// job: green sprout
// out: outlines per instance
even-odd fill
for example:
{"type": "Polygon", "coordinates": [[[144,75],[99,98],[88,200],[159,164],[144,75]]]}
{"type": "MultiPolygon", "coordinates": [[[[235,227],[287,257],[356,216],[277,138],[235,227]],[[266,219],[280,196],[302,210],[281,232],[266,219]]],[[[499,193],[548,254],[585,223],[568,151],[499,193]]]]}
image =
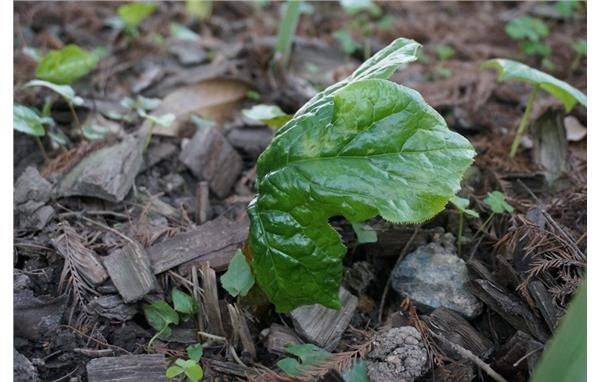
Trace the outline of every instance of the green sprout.
{"type": "Polygon", "coordinates": [[[538,56],[542,58],[542,66],[553,71],[554,65],[549,58],[552,51],[550,47],[542,41],[550,34],[550,29],[543,20],[527,16],[523,16],[512,19],[505,26],[505,33],[514,40],[518,41],[521,51],[527,56],[538,56]]]}
{"type": "Polygon", "coordinates": [[[511,147],[510,154],[511,158],[515,156],[522,137],[525,131],[533,105],[540,90],[544,90],[562,102],[567,114],[578,103],[587,108],[587,97],[580,91],[569,84],[543,72],[516,61],[498,58],[486,61],[481,66],[485,68],[492,68],[497,70],[499,74],[498,81],[508,80],[512,80],[524,82],[532,84],[533,88],[527,102],[526,108],[520,122],[511,147]]]}
{"type": "Polygon", "coordinates": [[[201,344],[196,344],[186,347],[188,358],[187,360],[179,358],[175,359],[175,365],[170,366],[166,371],[165,375],[169,380],[181,375],[185,376],[186,380],[192,382],[197,382],[202,380],[204,373],[202,367],[198,364],[203,355],[203,349],[201,344]]]}
{"type": "Polygon", "coordinates": [[[287,66],[290,57],[292,44],[297,27],[301,10],[301,0],[288,0],[285,5],[285,11],[284,16],[281,20],[278,29],[273,61],[276,67],[281,70],[287,66]]]}

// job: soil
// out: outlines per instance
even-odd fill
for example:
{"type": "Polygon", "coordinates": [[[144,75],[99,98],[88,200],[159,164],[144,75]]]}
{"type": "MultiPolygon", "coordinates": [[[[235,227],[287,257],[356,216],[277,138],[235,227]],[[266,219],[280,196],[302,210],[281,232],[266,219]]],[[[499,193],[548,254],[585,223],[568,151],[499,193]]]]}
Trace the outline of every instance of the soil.
{"type": "MultiPolygon", "coordinates": [[[[110,133],[100,140],[84,139],[66,103],[55,97],[50,114],[68,141],[61,147],[46,136],[41,140],[50,159],[45,160],[34,138],[14,131],[15,214],[14,245],[15,350],[31,361],[41,381],[89,381],[86,365],[94,358],[163,353],[168,361],[182,355],[190,343],[203,342],[206,380],[291,380],[275,364],[283,355],[272,348],[273,324],[288,328],[287,338],[305,339],[290,316],[277,314],[256,288],[237,302],[213,278],[222,274],[236,249],[242,248],[247,228],[246,205],[254,196],[255,163],[274,133],[266,126],[243,116],[241,111],[257,103],[279,105],[283,111],[292,114],[320,89],[350,74],[368,53],[379,50],[397,37],[411,38],[423,44],[426,57],[395,73],[391,80],[416,89],[447,121],[449,128],[466,136],[478,151],[474,166],[467,172],[460,195],[469,199],[480,218],[465,218],[459,255],[469,271],[469,289],[483,304],[483,311],[474,318],[453,318],[465,326],[463,347],[477,339],[480,358],[508,381],[526,381],[585,273],[587,252],[587,145],[584,133],[575,140],[539,138],[533,128],[542,121],[563,132],[564,108],[548,95],[541,95],[533,111],[531,128],[515,159],[508,156],[513,134],[527,102],[528,85],[496,82],[494,72],[479,68],[484,59],[508,57],[541,69],[541,59],[521,54],[518,43],[504,33],[507,21],[525,15],[542,18],[552,30],[545,41],[552,49],[553,70],[543,69],[586,93],[587,77],[585,57],[574,67],[573,40],[586,38],[587,17],[585,8],[566,18],[548,3],[485,2],[376,2],[394,22],[383,28],[375,15],[365,18],[373,33],[364,35],[337,2],[305,3],[287,70],[278,74],[270,64],[282,3],[214,2],[211,16],[202,21],[187,15],[184,2],[160,2],[155,12],[141,24],[137,38],[109,25],[121,2],[19,2],[14,5],[14,102],[42,109],[52,94],[41,88],[21,88],[35,76],[36,62],[30,53],[33,48],[41,53],[73,43],[90,50],[101,46],[106,52],[95,70],[72,85],[85,104],[75,109],[80,122],[96,117],[110,133]],[[147,346],[155,331],[144,318],[143,305],[164,297],[169,301],[174,286],[193,294],[200,278],[205,288],[201,300],[208,316],[183,322],[172,335],[179,340],[160,338],[147,346]],[[164,112],[195,113],[217,127],[198,141],[191,136],[201,129],[182,116],[167,130],[156,127],[145,151],[134,149],[147,129],[140,117],[128,122],[109,119],[110,112],[124,112],[120,100],[138,95],[165,100],[160,107],[164,112]],[[494,189],[503,192],[515,212],[493,215],[483,199],[494,189]],[[191,42],[170,38],[170,22],[182,23],[199,36],[191,42]],[[173,262],[155,275],[150,263],[158,247],[171,254],[173,262]],[[351,33],[360,48],[347,55],[334,35],[341,28],[351,33]],[[142,260],[128,263],[123,247],[138,242],[142,260]],[[441,44],[453,47],[455,55],[441,62],[434,49],[441,44]],[[544,163],[543,152],[564,153],[561,162],[544,163]],[[170,240],[189,234],[180,253],[170,240]],[[199,153],[194,145],[211,140],[211,148],[199,153]],[[50,195],[36,191],[45,187],[49,181],[50,195]],[[68,192],[64,179],[71,174],[68,192]],[[258,102],[248,92],[261,95],[258,102]],[[197,329],[209,334],[198,337],[197,329]]],[[[330,381],[348,365],[349,357],[366,357],[375,338],[391,328],[411,327],[427,352],[427,366],[415,381],[489,381],[493,379],[435,337],[457,340],[452,328],[431,334],[433,317],[447,317],[401,295],[388,285],[394,265],[415,250],[447,234],[459,235],[459,213],[452,206],[422,225],[394,225],[377,218],[366,222],[379,234],[377,243],[359,243],[350,223],[340,217],[331,220],[347,246],[344,285],[356,298],[356,308],[332,352],[341,355],[314,374],[315,380],[330,381]]],[[[584,129],[587,124],[586,109],[579,106],[569,113],[584,129]]],[[[568,137],[573,119],[566,126],[568,137]]]]}

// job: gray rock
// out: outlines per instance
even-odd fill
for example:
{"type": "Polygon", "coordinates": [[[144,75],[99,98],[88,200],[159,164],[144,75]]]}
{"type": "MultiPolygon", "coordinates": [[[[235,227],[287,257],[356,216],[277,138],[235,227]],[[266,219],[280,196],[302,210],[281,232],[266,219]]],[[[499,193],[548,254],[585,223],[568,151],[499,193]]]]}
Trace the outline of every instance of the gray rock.
{"type": "Polygon", "coordinates": [[[25,356],[20,353],[15,349],[13,349],[13,382],[38,382],[39,380],[38,374],[36,369],[32,363],[25,356]]]}
{"type": "Polygon", "coordinates": [[[413,326],[405,326],[397,328],[392,328],[377,335],[373,343],[373,349],[367,356],[367,360],[368,376],[371,381],[382,381],[411,382],[422,375],[428,370],[427,361],[427,351],[422,341],[421,334],[413,326]]]}
{"type": "Polygon", "coordinates": [[[38,170],[33,167],[28,167],[18,179],[15,185],[14,198],[14,204],[22,204],[29,201],[38,202],[45,204],[50,199],[52,186],[50,182],[49,182],[39,174],[38,170]]]}
{"type": "Polygon", "coordinates": [[[122,298],[117,295],[105,295],[93,300],[88,304],[88,308],[92,311],[101,316],[112,320],[127,321],[133,318],[137,312],[136,306],[125,304],[122,298]]]}
{"type": "Polygon", "coordinates": [[[445,307],[453,310],[468,318],[473,318],[480,314],[483,308],[483,304],[469,292],[465,284],[469,279],[465,262],[456,255],[454,244],[454,238],[451,234],[447,233],[440,237],[434,238],[433,242],[419,248],[408,255],[392,270],[392,286],[395,291],[414,300],[420,309],[430,311],[439,307],[445,307]]]}
{"type": "Polygon", "coordinates": [[[208,56],[205,50],[200,46],[198,42],[194,41],[184,40],[176,40],[171,42],[169,48],[169,52],[175,56],[181,65],[185,66],[192,65],[197,65],[202,63],[208,60],[208,56]]]}
{"type": "Polygon", "coordinates": [[[20,337],[32,340],[36,340],[49,334],[55,332],[60,324],[66,305],[66,300],[65,296],[54,298],[47,296],[36,297],[31,290],[26,289],[24,290],[14,291],[13,303],[14,327],[14,335],[20,337]]]}
{"type": "Polygon", "coordinates": [[[142,156],[144,148],[144,139],[131,136],[126,136],[122,141],[114,145],[98,149],[84,158],[61,179],[57,192],[59,196],[86,196],[98,198],[114,202],[122,201],[133,185],[136,176],[142,165],[142,156]]]}

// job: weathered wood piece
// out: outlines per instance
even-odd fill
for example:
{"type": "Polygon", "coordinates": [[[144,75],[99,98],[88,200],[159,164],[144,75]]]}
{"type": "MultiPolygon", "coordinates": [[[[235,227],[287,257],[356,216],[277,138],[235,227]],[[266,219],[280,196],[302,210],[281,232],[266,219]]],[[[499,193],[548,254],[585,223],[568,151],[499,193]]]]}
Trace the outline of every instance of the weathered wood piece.
{"type": "Polygon", "coordinates": [[[225,198],[228,194],[242,170],[242,159],[218,129],[206,126],[204,127],[199,127],[193,137],[182,150],[179,158],[190,170],[198,179],[208,181],[211,189],[219,198],[225,198]]]}
{"type": "Polygon", "coordinates": [[[219,302],[218,295],[218,286],[215,271],[206,262],[200,266],[200,272],[202,280],[202,287],[204,291],[202,298],[202,304],[206,317],[206,329],[208,333],[221,336],[225,336],[219,302]]]}
{"type": "Polygon", "coordinates": [[[536,303],[541,312],[544,319],[551,331],[554,332],[558,324],[558,315],[555,307],[553,303],[552,298],[542,283],[542,282],[535,280],[528,283],[528,289],[536,303]]]}
{"type": "Polygon", "coordinates": [[[242,350],[242,354],[247,355],[252,359],[256,359],[256,348],[251,335],[246,319],[237,305],[227,304],[227,308],[229,315],[231,326],[233,330],[233,344],[239,344],[242,350]]]}
{"type": "MultiPolygon", "coordinates": [[[[491,353],[494,344],[487,338],[482,335],[476,330],[460,315],[449,309],[441,307],[432,312],[431,315],[423,317],[427,323],[431,330],[441,335],[450,341],[463,347],[479,357],[484,358],[491,353]]],[[[445,354],[453,354],[454,352],[449,349],[445,354]]],[[[444,348],[444,343],[439,344],[444,348]]]]}
{"type": "Polygon", "coordinates": [[[14,335],[20,337],[32,340],[37,340],[57,330],[66,307],[66,297],[62,296],[55,298],[48,296],[42,296],[36,297],[31,290],[15,290],[13,296],[14,335]]]}
{"type": "Polygon", "coordinates": [[[252,160],[256,160],[258,157],[266,148],[270,143],[273,137],[273,130],[267,127],[261,126],[262,127],[243,126],[231,130],[227,136],[228,141],[237,149],[252,160]]]}
{"type": "Polygon", "coordinates": [[[82,243],[82,239],[68,222],[62,222],[58,225],[62,228],[63,233],[51,241],[56,250],[66,259],[72,259],[77,271],[85,280],[91,284],[99,285],[105,281],[109,277],[107,272],[95,252],[82,243]]]}
{"type": "Polygon", "coordinates": [[[218,271],[225,270],[236,249],[240,248],[248,234],[249,221],[245,219],[236,221],[231,221],[224,217],[219,217],[200,226],[196,230],[177,235],[172,238],[154,245],[147,249],[154,273],[157,274],[183,264],[180,270],[183,273],[189,273],[192,266],[210,262],[211,266],[218,271]]]}
{"type": "Polygon", "coordinates": [[[290,314],[293,320],[294,326],[297,332],[307,340],[329,351],[335,349],[343,333],[348,326],[358,303],[358,299],[342,287],[340,290],[340,299],[342,307],[340,310],[330,309],[318,304],[300,307],[293,310],[290,314]]]}
{"type": "Polygon", "coordinates": [[[491,309],[497,313],[516,329],[529,333],[537,339],[544,342],[548,339],[549,335],[540,319],[539,319],[530,311],[528,307],[524,304],[516,297],[497,284],[486,280],[477,279],[470,282],[472,292],[480,299],[491,309]]]}
{"type": "Polygon", "coordinates": [[[143,139],[132,136],[126,136],[121,142],[107,147],[103,147],[91,153],[84,158],[67,173],[61,179],[56,193],[60,196],[86,196],[98,198],[114,202],[122,201],[131,188],[142,163],[142,156],[144,147],[143,139]]]}
{"type": "Polygon", "coordinates": [[[49,182],[39,174],[38,170],[33,167],[27,167],[24,172],[20,175],[16,182],[14,192],[14,202],[17,224],[18,227],[26,229],[40,230],[44,228],[54,215],[55,211],[51,206],[45,205],[50,199],[52,187],[51,183],[49,182]]]}
{"type": "Polygon", "coordinates": [[[269,352],[275,354],[279,355],[283,355],[287,354],[286,348],[288,345],[292,345],[301,344],[302,342],[297,336],[293,330],[289,328],[279,324],[274,323],[270,325],[269,333],[267,339],[267,348],[269,352]]]}
{"type": "Polygon", "coordinates": [[[104,264],[110,276],[112,281],[122,297],[124,302],[129,303],[140,299],[156,287],[157,284],[156,279],[152,270],[150,261],[143,247],[137,243],[131,242],[124,247],[113,252],[108,256],[104,258],[104,264]]]}
{"type": "Polygon", "coordinates": [[[535,340],[529,335],[521,331],[517,331],[514,335],[509,338],[508,341],[498,348],[494,355],[495,363],[494,367],[503,373],[514,375],[516,370],[520,370],[526,373],[528,369],[528,363],[524,357],[528,355],[531,357],[537,352],[541,353],[543,349],[543,345],[539,342],[535,340]]]}
{"type": "Polygon", "coordinates": [[[534,123],[533,128],[534,143],[533,158],[536,164],[540,165],[544,170],[544,174],[549,185],[553,185],[556,180],[567,171],[568,167],[567,161],[568,151],[567,134],[564,124],[562,111],[549,109],[534,123]]]}
{"type": "Polygon", "coordinates": [[[209,218],[209,212],[211,208],[210,204],[209,195],[209,189],[208,182],[204,181],[200,181],[197,186],[196,193],[196,222],[199,224],[204,224],[209,218]]]}
{"type": "Polygon", "coordinates": [[[113,320],[122,321],[122,322],[130,320],[137,312],[135,305],[128,305],[124,303],[122,298],[118,295],[115,294],[111,295],[105,295],[94,299],[88,303],[87,308],[100,316],[113,320]]]}
{"type": "Polygon", "coordinates": [[[131,355],[116,357],[105,357],[93,359],[86,365],[88,382],[112,382],[116,381],[123,382],[166,382],[168,381],[165,375],[166,369],[166,363],[163,354],[144,354],[140,355],[131,355]]]}

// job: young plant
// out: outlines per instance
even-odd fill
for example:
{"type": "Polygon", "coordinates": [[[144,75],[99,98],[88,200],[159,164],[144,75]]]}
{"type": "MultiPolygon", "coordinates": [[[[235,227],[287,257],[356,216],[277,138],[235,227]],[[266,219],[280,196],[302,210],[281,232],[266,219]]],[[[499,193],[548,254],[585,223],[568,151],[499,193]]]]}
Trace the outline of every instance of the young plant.
{"type": "Polygon", "coordinates": [[[571,72],[576,69],[579,65],[582,59],[582,58],[587,57],[587,41],[583,39],[578,39],[572,43],[572,49],[575,51],[576,55],[570,67],[569,71],[571,72]]]}
{"type": "Polygon", "coordinates": [[[94,69],[102,55],[99,51],[87,52],[76,45],[70,44],[59,50],[53,50],[47,53],[40,61],[36,70],[36,78],[59,85],[67,85],[84,76],[94,69]]]}
{"type": "Polygon", "coordinates": [[[578,103],[587,108],[587,97],[580,91],[567,83],[556,78],[550,75],[519,62],[506,59],[497,58],[487,61],[482,64],[482,68],[495,68],[498,72],[498,81],[511,80],[524,82],[532,84],[533,88],[528,99],[526,108],[520,122],[511,147],[510,154],[511,158],[515,156],[522,137],[525,131],[532,108],[538,93],[541,89],[549,93],[562,102],[566,112],[570,112],[578,103]]]}
{"type": "Polygon", "coordinates": [[[195,344],[187,347],[186,349],[188,357],[187,360],[179,358],[175,360],[175,365],[169,367],[166,371],[166,378],[172,379],[181,376],[185,376],[186,380],[192,382],[197,382],[202,380],[204,373],[202,367],[198,364],[203,355],[203,349],[201,344],[195,344]]]}
{"type": "Polygon", "coordinates": [[[301,0],[288,0],[285,5],[285,11],[284,16],[281,20],[278,29],[273,61],[278,70],[282,71],[287,65],[289,61],[293,40],[295,35],[301,10],[301,0]]]}
{"type": "MultiPolygon", "coordinates": [[[[382,17],[383,13],[382,9],[376,4],[370,0],[340,0],[340,3],[344,10],[351,18],[351,29],[359,32],[364,41],[362,49],[365,60],[369,58],[371,54],[370,38],[372,37],[376,29],[383,30],[389,30],[393,25],[394,19],[390,14],[382,17]],[[378,20],[375,24],[374,20],[378,20]]],[[[349,56],[361,48],[360,44],[356,43],[349,32],[345,30],[338,30],[333,34],[338,40],[344,52],[349,56]]]]}
{"type": "Polygon", "coordinates": [[[432,75],[433,75],[433,79],[440,78],[446,78],[452,76],[452,70],[444,66],[445,62],[455,56],[455,50],[451,46],[444,44],[438,44],[433,47],[439,62],[434,67],[432,75]]]}
{"type": "Polygon", "coordinates": [[[288,357],[282,359],[277,362],[277,366],[289,376],[295,378],[301,377],[312,369],[331,359],[333,355],[330,353],[312,344],[299,344],[295,345],[288,345],[286,348],[287,352],[296,357],[301,361],[299,362],[296,358],[288,357]]]}
{"type": "Polygon", "coordinates": [[[50,82],[42,80],[31,80],[23,86],[23,88],[32,87],[44,87],[49,89],[61,96],[68,106],[77,127],[81,130],[81,124],[79,120],[78,116],[75,110],[74,106],[80,106],[84,104],[84,100],[80,97],[78,97],[72,87],[68,85],[60,85],[50,82]]]}
{"type": "Polygon", "coordinates": [[[513,39],[519,42],[520,49],[526,56],[540,56],[542,59],[542,65],[547,69],[552,70],[554,66],[550,60],[551,48],[542,41],[550,34],[548,26],[540,19],[525,16],[521,16],[510,20],[505,27],[505,32],[513,39]]]}
{"type": "Polygon", "coordinates": [[[15,103],[13,106],[13,129],[34,137],[43,156],[47,162],[48,157],[40,138],[46,135],[46,126],[50,126],[54,125],[54,120],[49,117],[43,117],[36,109],[15,103]]]}
{"type": "Polygon", "coordinates": [[[448,129],[442,117],[426,103],[418,92],[387,80],[401,65],[415,60],[419,44],[411,40],[399,38],[369,59],[350,76],[319,93],[305,104],[277,133],[270,145],[257,160],[257,197],[247,206],[251,224],[248,254],[257,283],[273,303],[278,312],[286,312],[301,305],[318,303],[331,308],[340,308],[339,291],[342,273],[342,259],[346,250],[338,234],[329,224],[329,218],[342,215],[353,224],[380,215],[386,220],[398,223],[416,223],[425,221],[441,211],[452,196],[459,190],[461,177],[472,161],[475,151],[467,139],[448,129]]]}
{"type": "Polygon", "coordinates": [[[198,306],[196,301],[189,295],[175,287],[172,291],[173,308],[164,300],[158,300],[150,304],[145,304],[143,308],[147,321],[157,332],[148,343],[149,349],[155,339],[162,336],[167,337],[171,335],[172,331],[170,325],[175,325],[179,324],[180,320],[186,320],[197,312],[198,306]]]}
{"type": "Polygon", "coordinates": [[[456,195],[449,200],[456,208],[459,212],[459,224],[457,236],[457,252],[459,256],[461,255],[462,241],[463,230],[464,224],[464,216],[466,215],[473,218],[478,218],[479,214],[474,210],[468,208],[470,203],[469,199],[463,198],[456,195]]]}
{"type": "Polygon", "coordinates": [[[157,4],[140,2],[133,2],[135,3],[130,3],[119,6],[117,10],[117,17],[109,20],[110,24],[117,29],[123,29],[130,37],[137,37],[139,34],[139,25],[149,16],[154,12],[157,4]]]}

